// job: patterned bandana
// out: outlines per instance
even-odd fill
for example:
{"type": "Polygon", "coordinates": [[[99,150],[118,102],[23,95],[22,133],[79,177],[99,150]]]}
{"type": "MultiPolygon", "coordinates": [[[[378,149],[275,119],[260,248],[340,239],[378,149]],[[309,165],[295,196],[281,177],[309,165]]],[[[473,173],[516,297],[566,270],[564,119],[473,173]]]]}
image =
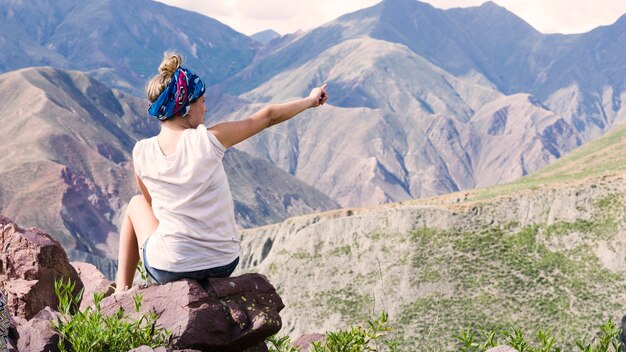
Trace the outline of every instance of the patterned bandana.
{"type": "Polygon", "coordinates": [[[149,115],[157,118],[162,121],[178,114],[185,116],[189,110],[189,105],[205,93],[205,85],[199,77],[187,69],[181,67],[175,71],[169,84],[166,88],[160,95],[156,101],[150,104],[148,111],[149,115]]]}

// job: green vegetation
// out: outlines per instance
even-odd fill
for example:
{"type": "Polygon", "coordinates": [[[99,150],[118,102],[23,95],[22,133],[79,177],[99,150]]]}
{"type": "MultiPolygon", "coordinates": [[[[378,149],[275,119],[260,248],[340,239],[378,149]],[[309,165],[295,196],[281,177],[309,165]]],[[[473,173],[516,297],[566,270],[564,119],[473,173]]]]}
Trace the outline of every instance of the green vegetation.
{"type": "Polygon", "coordinates": [[[366,318],[373,304],[373,297],[359,293],[353,286],[348,286],[344,288],[326,291],[316,297],[314,304],[320,306],[327,307],[329,312],[337,312],[346,317],[351,317],[351,323],[366,318]]]}
{"type": "MultiPolygon", "coordinates": [[[[57,346],[62,351],[86,352],[125,351],[144,345],[155,347],[168,345],[171,334],[164,329],[156,327],[157,316],[151,312],[147,316],[143,315],[138,319],[131,319],[121,308],[114,314],[108,316],[102,313],[100,304],[104,296],[103,292],[94,294],[94,308],[90,307],[81,312],[78,308],[82,295],[82,291],[76,296],[72,295],[75,285],[69,281],[65,282],[61,280],[55,282],[55,291],[59,301],[59,309],[61,316],[51,323],[54,330],[60,334],[60,339],[57,346]]],[[[140,311],[141,307],[142,296],[138,294],[134,297],[136,313],[140,311]]]]}
{"type": "MultiPolygon", "coordinates": [[[[493,347],[504,345],[512,347],[519,352],[559,352],[570,351],[559,346],[557,339],[550,331],[539,330],[534,339],[526,338],[522,330],[516,328],[512,328],[508,330],[487,330],[481,329],[481,333],[477,334],[470,329],[463,330],[460,334],[454,336],[457,341],[457,346],[456,350],[460,352],[481,352],[493,347]]],[[[606,323],[601,326],[599,334],[588,342],[577,340],[576,343],[578,350],[585,352],[622,352],[620,337],[621,329],[616,326],[610,318],[606,323]]]]}
{"type": "MultiPolygon", "coordinates": [[[[325,337],[323,341],[313,342],[310,351],[313,352],[337,352],[386,351],[393,352],[397,350],[398,344],[396,340],[388,339],[388,335],[392,329],[388,325],[388,316],[384,311],[379,318],[368,321],[367,327],[357,326],[349,329],[326,333],[325,337]]],[[[301,350],[296,347],[292,347],[289,337],[280,337],[273,336],[267,341],[270,352],[297,352],[301,350]]]]}
{"type": "Polygon", "coordinates": [[[614,239],[617,232],[617,223],[608,216],[606,219],[585,220],[519,227],[519,225],[488,226],[475,231],[445,231],[429,228],[418,228],[409,235],[412,245],[410,250],[414,273],[411,279],[411,286],[429,288],[403,306],[395,317],[400,343],[404,346],[419,346],[420,351],[453,350],[453,345],[442,346],[435,336],[446,336],[449,326],[464,326],[469,322],[489,322],[486,331],[538,330],[547,326],[559,326],[558,336],[565,352],[574,350],[576,341],[594,328],[589,324],[606,318],[606,312],[625,313],[624,305],[618,298],[626,288],[626,283],[622,275],[604,268],[594,251],[596,241],[614,239]],[[555,250],[548,246],[553,240],[568,236],[571,232],[580,234],[580,242],[555,250]]]}

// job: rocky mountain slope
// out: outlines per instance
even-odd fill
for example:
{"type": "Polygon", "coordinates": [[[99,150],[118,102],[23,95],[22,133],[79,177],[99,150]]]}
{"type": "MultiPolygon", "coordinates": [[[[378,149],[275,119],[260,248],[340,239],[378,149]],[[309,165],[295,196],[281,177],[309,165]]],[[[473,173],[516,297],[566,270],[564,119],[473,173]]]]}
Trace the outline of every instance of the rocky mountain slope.
{"type": "MultiPolygon", "coordinates": [[[[158,133],[158,124],[145,116],[145,102],[112,90],[84,73],[43,67],[24,69],[0,75],[0,99],[11,103],[0,106],[0,133],[7,138],[0,148],[0,213],[15,219],[25,226],[35,226],[48,229],[64,246],[73,260],[85,260],[95,263],[108,275],[112,274],[112,260],[116,260],[118,228],[126,203],[137,190],[134,182],[131,155],[135,140],[158,133]]],[[[224,160],[231,182],[239,225],[246,227],[276,222],[293,215],[336,208],[337,204],[324,195],[264,161],[252,157],[242,151],[230,150],[224,160]]]]}
{"type": "MultiPolygon", "coordinates": [[[[318,187],[345,207],[402,200],[511,181],[555,160],[579,145],[598,136],[624,121],[626,113],[621,104],[626,65],[611,58],[622,57],[624,18],[614,24],[580,35],[542,35],[508,10],[491,3],[472,8],[442,10],[414,0],[386,0],[375,6],[346,15],[306,34],[293,42],[254,62],[243,71],[221,84],[223,88],[249,101],[280,101],[305,94],[313,86],[328,81],[333,95],[330,103],[343,110],[325,111],[324,115],[337,117],[331,120],[295,122],[274,135],[266,135],[242,147],[248,152],[269,161],[309,183],[325,179],[332,180],[318,187]],[[300,152],[315,140],[314,152],[304,155],[300,152]],[[337,141],[328,129],[345,131],[337,141]],[[338,161],[336,145],[349,156],[338,161]],[[354,165],[358,165],[359,174],[345,172],[354,165]],[[310,173],[308,165],[324,172],[310,173]],[[384,141],[384,147],[376,146],[378,140],[384,141]]],[[[248,112],[244,109],[225,117],[235,119],[248,112]]]]}
{"type": "Polygon", "coordinates": [[[553,164],[512,184],[450,194],[445,196],[362,208],[346,209],[292,218],[278,224],[245,231],[242,235],[244,242],[243,270],[266,273],[285,302],[283,334],[298,336],[302,333],[330,330],[365,320],[383,310],[388,311],[404,350],[436,351],[452,350],[456,343],[451,336],[463,329],[522,327],[525,332],[551,328],[565,350],[575,350],[575,340],[593,336],[599,323],[610,318],[618,322],[626,311],[624,296],[626,285],[626,197],[626,162],[616,153],[626,145],[626,126],[621,126],[607,136],[579,149],[553,164]]]}
{"type": "Polygon", "coordinates": [[[159,2],[146,0],[111,0],[92,2],[73,0],[46,1],[42,0],[21,1],[1,0],[0,5],[0,43],[13,49],[0,54],[0,72],[31,66],[50,66],[85,71],[112,87],[142,95],[144,85],[148,77],[154,75],[165,50],[176,49],[184,53],[188,63],[210,84],[218,82],[241,70],[251,62],[259,46],[257,42],[217,21],[196,13],[169,6],[159,2]]]}

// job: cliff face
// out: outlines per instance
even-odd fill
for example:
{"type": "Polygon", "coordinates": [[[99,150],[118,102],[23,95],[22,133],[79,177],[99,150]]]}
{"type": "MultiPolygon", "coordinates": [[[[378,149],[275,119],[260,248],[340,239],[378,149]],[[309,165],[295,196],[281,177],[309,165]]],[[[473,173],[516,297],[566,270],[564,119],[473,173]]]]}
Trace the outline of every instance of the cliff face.
{"type": "Polygon", "coordinates": [[[625,183],[626,172],[617,175],[593,178],[580,182],[540,187],[477,202],[467,201],[478,192],[459,193],[440,198],[357,209],[350,209],[288,219],[284,223],[245,231],[242,236],[244,245],[243,268],[264,273],[275,283],[287,307],[284,312],[285,332],[294,336],[304,332],[329,330],[367,319],[371,314],[383,310],[389,312],[400,339],[407,348],[429,349],[454,346],[453,335],[462,328],[483,324],[490,327],[504,327],[508,324],[524,327],[559,328],[559,333],[566,346],[573,348],[575,339],[588,334],[604,319],[621,317],[626,309],[626,301],[621,298],[626,287],[625,183]]]}

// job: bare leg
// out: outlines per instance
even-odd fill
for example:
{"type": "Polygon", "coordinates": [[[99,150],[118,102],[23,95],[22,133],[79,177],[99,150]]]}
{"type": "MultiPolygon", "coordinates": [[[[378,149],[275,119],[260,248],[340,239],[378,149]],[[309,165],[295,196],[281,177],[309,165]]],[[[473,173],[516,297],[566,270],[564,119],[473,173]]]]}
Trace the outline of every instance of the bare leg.
{"type": "Polygon", "coordinates": [[[134,277],[135,272],[139,259],[139,244],[143,244],[156,229],[158,222],[154,215],[151,207],[142,195],[137,195],[132,198],[126,210],[120,231],[120,236],[118,258],[118,270],[116,278],[116,291],[118,292],[131,287],[134,277]]]}

